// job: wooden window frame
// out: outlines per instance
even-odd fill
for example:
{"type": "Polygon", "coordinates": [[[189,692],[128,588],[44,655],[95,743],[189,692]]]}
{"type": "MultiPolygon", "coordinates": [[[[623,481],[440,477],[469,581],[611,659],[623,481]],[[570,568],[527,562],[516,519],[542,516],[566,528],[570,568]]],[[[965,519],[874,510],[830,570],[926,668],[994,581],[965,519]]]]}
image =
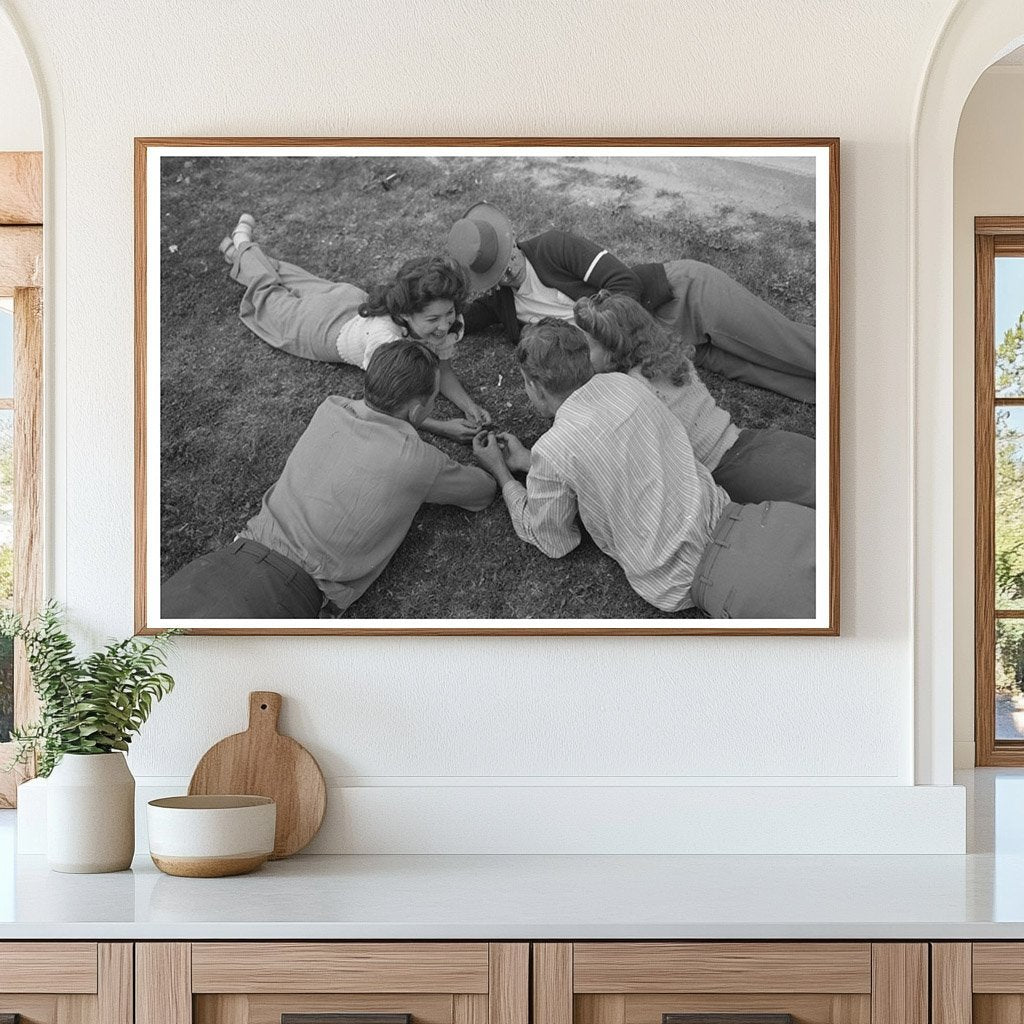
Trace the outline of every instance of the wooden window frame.
{"type": "Polygon", "coordinates": [[[1002,256],[1024,256],[1024,216],[1014,217],[976,217],[975,222],[975,740],[977,766],[1024,766],[1024,741],[995,739],[995,631],[997,619],[1024,620],[1024,611],[997,611],[995,607],[995,413],[997,408],[1024,407],[1024,398],[995,398],[995,258],[1002,256]]]}
{"type": "MultiPolygon", "coordinates": [[[[42,444],[43,302],[42,153],[33,152],[0,153],[0,297],[14,299],[14,609],[25,618],[33,615],[41,608],[43,585],[42,516],[42,444]]],[[[35,719],[39,711],[21,644],[15,652],[14,696],[14,722],[17,727],[35,719]]],[[[11,772],[0,771],[0,807],[15,807],[17,785],[33,774],[32,764],[11,772]]],[[[0,743],[0,768],[7,766],[14,754],[14,743],[0,743]]]]}

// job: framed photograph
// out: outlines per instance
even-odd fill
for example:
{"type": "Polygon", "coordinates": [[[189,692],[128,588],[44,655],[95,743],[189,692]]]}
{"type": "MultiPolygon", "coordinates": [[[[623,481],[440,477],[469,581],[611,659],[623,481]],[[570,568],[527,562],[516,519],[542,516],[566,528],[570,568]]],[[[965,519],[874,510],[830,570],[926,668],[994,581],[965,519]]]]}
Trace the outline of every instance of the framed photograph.
{"type": "Polygon", "coordinates": [[[839,634],[839,593],[839,144],[837,139],[532,138],[390,139],[136,138],[136,629],[144,634],[173,626],[210,634],[839,634]]]}

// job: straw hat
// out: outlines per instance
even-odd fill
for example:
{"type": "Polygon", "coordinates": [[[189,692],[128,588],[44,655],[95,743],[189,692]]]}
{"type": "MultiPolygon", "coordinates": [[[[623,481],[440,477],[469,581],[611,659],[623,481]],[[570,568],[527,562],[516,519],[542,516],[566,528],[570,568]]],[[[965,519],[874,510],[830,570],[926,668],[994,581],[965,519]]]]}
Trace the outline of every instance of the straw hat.
{"type": "Polygon", "coordinates": [[[499,210],[485,201],[474,205],[452,226],[447,239],[447,251],[467,272],[470,278],[471,287],[476,291],[487,291],[498,283],[508,266],[514,242],[514,238],[510,220],[499,210]]]}

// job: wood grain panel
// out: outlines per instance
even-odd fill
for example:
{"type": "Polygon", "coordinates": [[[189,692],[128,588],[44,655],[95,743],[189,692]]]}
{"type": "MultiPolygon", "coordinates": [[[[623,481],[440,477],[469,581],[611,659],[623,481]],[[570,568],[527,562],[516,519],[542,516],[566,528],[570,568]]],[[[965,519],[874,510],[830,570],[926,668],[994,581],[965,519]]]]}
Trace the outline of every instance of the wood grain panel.
{"type": "Polygon", "coordinates": [[[40,288],[43,284],[43,236],[42,227],[0,226],[0,297],[11,297],[16,288],[40,288]]]}
{"type": "Polygon", "coordinates": [[[871,997],[866,995],[857,995],[844,994],[833,996],[832,1017],[833,1024],[871,1024],[871,997]]]}
{"type": "Polygon", "coordinates": [[[490,943],[489,948],[488,1016],[490,1024],[529,1024],[530,968],[529,943],[490,943]]]}
{"type": "Polygon", "coordinates": [[[97,1000],[95,996],[72,995],[59,995],[56,1002],[56,1024],[98,1024],[97,1017],[97,1000]]]}
{"type": "Polygon", "coordinates": [[[1024,1024],[1024,996],[1008,994],[976,994],[973,999],[973,1018],[974,1024],[1024,1024]]]}
{"type": "MultiPolygon", "coordinates": [[[[18,288],[14,295],[14,396],[16,412],[14,419],[14,570],[13,593],[14,608],[24,620],[32,618],[41,610],[43,597],[42,476],[42,406],[43,344],[42,291],[36,288],[18,288]]],[[[16,644],[15,677],[15,725],[23,725],[38,719],[39,702],[31,683],[31,677],[23,643],[16,644]]]]}
{"type": "Polygon", "coordinates": [[[454,994],[452,1001],[452,1016],[453,1024],[488,1024],[488,997],[484,994],[454,994]]]}
{"type": "MultiPolygon", "coordinates": [[[[196,996],[193,1000],[193,1024],[246,1024],[251,1018],[251,1010],[249,996],[242,994],[229,994],[225,995],[216,995],[196,996]]],[[[268,1013],[272,1014],[273,1024],[280,1024],[281,1006],[278,1004],[272,1008],[268,1008],[268,1013]]]]}
{"type": "Polygon", "coordinates": [[[923,943],[874,943],[872,947],[872,1024],[929,1024],[929,976],[928,947],[923,943]]]}
{"type": "Polygon", "coordinates": [[[0,152],[0,225],[41,225],[43,221],[43,161],[41,152],[0,152]]]}
{"type": "Polygon", "coordinates": [[[16,994],[0,993],[0,1016],[20,1014],[21,1024],[56,1024],[58,1013],[57,1004],[60,997],[50,994],[16,994]]]}
{"type": "Polygon", "coordinates": [[[975,239],[975,648],[975,760],[977,765],[992,765],[995,753],[994,509],[994,279],[993,242],[991,235],[977,235],[975,239]]]}
{"type": "Polygon", "coordinates": [[[787,993],[777,994],[739,994],[665,993],[626,996],[624,1024],[660,1024],[664,1013],[753,1013],[790,1014],[798,1024],[870,1024],[870,995],[835,996],[826,994],[787,993]]]}
{"type": "Polygon", "coordinates": [[[871,992],[871,951],[868,943],[577,943],[574,947],[574,990],[579,993],[712,992],[798,992],[865,993],[871,992]]]}
{"type": "Polygon", "coordinates": [[[625,1018],[625,996],[612,994],[604,995],[582,994],[574,996],[574,1006],[575,1024],[624,1024],[625,1018]]]}
{"type": "Polygon", "coordinates": [[[97,1019],[100,1024],[134,1024],[134,951],[131,943],[100,943],[97,948],[98,968],[97,1019]]]}
{"type": "Polygon", "coordinates": [[[973,944],[973,979],[972,988],[975,993],[1024,993],[1024,943],[981,942],[973,944]]]}
{"type": "Polygon", "coordinates": [[[136,965],[135,1024],[192,1024],[191,947],[188,943],[143,943],[136,944],[135,955],[136,965]]]}
{"type": "Polygon", "coordinates": [[[972,960],[970,943],[933,943],[931,947],[931,1024],[972,1024],[972,960]]]}
{"type": "Polygon", "coordinates": [[[88,942],[4,942],[2,948],[3,954],[0,958],[0,992],[13,993],[30,993],[95,994],[97,990],[97,944],[88,942]]]}
{"type": "Polygon", "coordinates": [[[1020,235],[1022,231],[1022,218],[1018,216],[980,216],[975,218],[975,233],[995,236],[1004,235],[1020,235]]]}
{"type": "MultiPolygon", "coordinates": [[[[453,1013],[452,996],[447,994],[369,993],[362,994],[297,994],[196,996],[196,1024],[239,1024],[239,1022],[211,1018],[202,1007],[213,1006],[222,1001],[243,1000],[247,1008],[246,1015],[241,1018],[241,1024],[279,1024],[283,1013],[323,1014],[330,1013],[411,1013],[416,1024],[451,1024],[453,1013]]],[[[465,996],[466,999],[483,999],[486,1014],[486,996],[465,996]]],[[[480,1024],[488,1024],[485,1018],[480,1024]]]]}
{"type": "Polygon", "coordinates": [[[192,947],[192,985],[195,993],[260,992],[469,992],[484,993],[488,991],[488,951],[486,943],[195,943],[192,947]]]}
{"type": "Polygon", "coordinates": [[[533,948],[533,1011],[532,1024],[573,1024],[573,952],[571,943],[534,943],[533,948]]]}

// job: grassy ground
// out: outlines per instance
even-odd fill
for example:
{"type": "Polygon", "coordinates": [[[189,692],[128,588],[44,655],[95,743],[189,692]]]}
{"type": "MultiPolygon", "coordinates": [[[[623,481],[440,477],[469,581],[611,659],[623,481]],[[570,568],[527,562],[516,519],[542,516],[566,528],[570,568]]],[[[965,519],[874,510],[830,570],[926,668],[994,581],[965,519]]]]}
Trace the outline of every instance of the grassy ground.
{"type": "MultiPolygon", "coordinates": [[[[632,204],[636,178],[595,174],[570,160],[537,162],[518,159],[262,158],[165,158],[162,179],[161,440],[162,517],[161,566],[165,577],[195,556],[228,542],[255,512],[318,404],[330,393],[361,397],[362,371],[343,365],[311,363],[279,352],[256,339],[236,318],[241,289],[230,277],[216,246],[244,210],[257,218],[256,239],[266,251],[325,277],[365,285],[388,277],[406,257],[440,250],[450,224],[474,202],[487,198],[508,213],[522,238],[556,226],[597,240],[628,263],[685,257],[714,263],[796,320],[813,322],[813,224],[759,216],[727,229],[719,219],[692,216],[680,200],[653,219],[632,204]]],[[[486,617],[519,618],[666,617],[633,593],[618,566],[587,540],[565,559],[552,560],[516,539],[501,500],[477,515],[453,508],[424,506],[396,557],[348,615],[361,618],[486,617]]],[[[514,432],[529,446],[547,427],[530,411],[508,342],[497,330],[464,340],[453,366],[471,395],[490,410],[500,428],[514,432]]],[[[741,427],[779,426],[813,436],[813,407],[706,374],[708,386],[741,427]]],[[[472,461],[467,447],[431,439],[459,461],[472,461]]],[[[441,400],[438,414],[455,415],[455,409],[441,400]]]]}

